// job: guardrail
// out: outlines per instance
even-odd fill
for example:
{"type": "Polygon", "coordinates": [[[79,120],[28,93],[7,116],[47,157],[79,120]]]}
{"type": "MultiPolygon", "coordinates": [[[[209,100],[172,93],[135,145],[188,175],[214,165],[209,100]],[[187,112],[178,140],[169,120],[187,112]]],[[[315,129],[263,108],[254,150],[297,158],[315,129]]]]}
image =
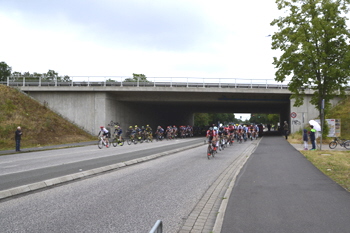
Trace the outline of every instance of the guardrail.
{"type": "Polygon", "coordinates": [[[74,76],[70,77],[70,81],[48,81],[41,78],[23,77],[17,78],[9,77],[7,82],[0,82],[0,84],[4,84],[8,86],[48,86],[90,86],[105,86],[128,87],[185,87],[189,88],[193,87],[212,88],[244,88],[287,89],[289,80],[283,83],[279,83],[272,79],[249,79],[227,78],[198,78],[166,77],[147,77],[147,80],[138,79],[132,82],[130,77],[118,77],[116,76],[96,77],[74,76]]]}
{"type": "MultiPolygon", "coordinates": [[[[138,79],[134,81],[131,77],[111,76],[94,76],[90,77],[84,76],[72,76],[69,81],[47,81],[47,79],[28,77],[8,77],[6,82],[0,82],[2,84],[9,86],[37,86],[41,87],[54,86],[58,87],[59,86],[65,87],[72,86],[76,87],[81,86],[93,86],[138,87],[179,87],[194,88],[192,87],[201,88],[250,88],[279,89],[288,89],[290,80],[286,80],[283,82],[278,82],[273,79],[249,79],[227,78],[206,78],[160,77],[147,77],[147,80],[138,79]]],[[[310,89],[310,86],[303,86],[302,89],[310,89]]],[[[350,82],[349,84],[348,82],[346,90],[349,91],[350,82]]]]}
{"type": "Polygon", "coordinates": [[[157,221],[149,233],[162,233],[163,231],[163,225],[161,220],[157,220],[157,221]]]}

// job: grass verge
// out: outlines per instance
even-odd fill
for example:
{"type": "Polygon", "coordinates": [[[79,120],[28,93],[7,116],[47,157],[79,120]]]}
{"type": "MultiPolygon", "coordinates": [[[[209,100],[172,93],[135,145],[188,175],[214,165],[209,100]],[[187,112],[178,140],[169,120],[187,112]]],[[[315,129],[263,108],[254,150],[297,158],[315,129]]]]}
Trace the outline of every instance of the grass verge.
{"type": "Polygon", "coordinates": [[[300,151],[311,163],[326,175],[341,186],[348,191],[350,191],[350,151],[335,151],[323,150],[319,151],[317,150],[315,151],[300,151]]]}

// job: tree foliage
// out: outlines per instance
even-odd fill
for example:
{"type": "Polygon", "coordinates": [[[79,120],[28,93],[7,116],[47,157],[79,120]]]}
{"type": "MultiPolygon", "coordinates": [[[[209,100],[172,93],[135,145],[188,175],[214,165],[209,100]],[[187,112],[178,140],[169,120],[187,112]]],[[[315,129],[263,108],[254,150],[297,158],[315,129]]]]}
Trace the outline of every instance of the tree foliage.
{"type": "Polygon", "coordinates": [[[128,78],[123,81],[128,82],[138,82],[136,81],[143,82],[150,82],[146,79],[148,78],[143,74],[137,74],[133,73],[133,78],[128,78]]]}
{"type": "Polygon", "coordinates": [[[273,63],[277,69],[275,80],[283,82],[286,78],[291,78],[289,85],[289,90],[294,94],[290,97],[296,99],[294,107],[302,105],[305,93],[305,88],[310,88],[315,92],[310,102],[318,108],[321,116],[321,108],[322,98],[328,104],[330,100],[339,94],[344,96],[346,86],[349,80],[350,74],[350,48],[349,43],[350,33],[346,25],[347,18],[344,16],[348,11],[348,7],[350,0],[276,0],[277,5],[279,10],[284,10],[286,16],[273,20],[271,26],[277,26],[279,30],[272,37],[272,49],[276,50],[280,50],[284,53],[278,58],[274,57],[273,63]]]}
{"type": "Polygon", "coordinates": [[[33,80],[37,81],[40,77],[42,82],[56,82],[54,81],[61,82],[69,82],[71,81],[70,77],[66,75],[64,76],[59,76],[58,73],[53,70],[50,70],[46,73],[42,73],[44,74],[33,72],[35,73],[26,72],[20,73],[22,72],[13,72],[11,76],[11,81],[20,81],[24,78],[28,81],[33,80]]]}
{"type": "Polygon", "coordinates": [[[0,81],[7,81],[7,78],[10,77],[12,69],[12,68],[8,66],[5,62],[0,62],[0,81]]]}
{"type": "Polygon", "coordinates": [[[232,113],[195,113],[194,116],[194,125],[197,126],[209,126],[209,125],[221,123],[222,124],[237,123],[241,123],[242,121],[235,118],[235,115],[232,113]]]}

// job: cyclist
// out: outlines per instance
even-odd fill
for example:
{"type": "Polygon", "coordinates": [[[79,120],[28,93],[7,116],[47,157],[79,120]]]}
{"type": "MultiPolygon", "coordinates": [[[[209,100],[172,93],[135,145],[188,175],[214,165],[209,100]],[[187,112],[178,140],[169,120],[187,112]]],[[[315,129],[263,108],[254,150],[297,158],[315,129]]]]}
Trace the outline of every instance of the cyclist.
{"type": "Polygon", "coordinates": [[[256,125],[254,126],[255,134],[255,138],[257,139],[259,135],[259,130],[260,130],[258,125],[256,125]]]}
{"type": "Polygon", "coordinates": [[[121,127],[119,125],[115,125],[115,137],[118,137],[119,139],[119,145],[121,145],[122,135],[123,132],[121,127]]]}
{"type": "Polygon", "coordinates": [[[143,125],[141,128],[141,135],[144,136],[145,136],[145,131],[146,133],[145,128],[143,125]]]}
{"type": "Polygon", "coordinates": [[[232,142],[234,142],[234,136],[235,130],[235,126],[231,124],[230,123],[228,127],[229,133],[229,140],[232,142]]]}
{"type": "Polygon", "coordinates": [[[245,142],[247,139],[248,129],[247,125],[244,125],[243,128],[243,136],[245,142]]]}
{"type": "Polygon", "coordinates": [[[243,127],[241,124],[237,126],[237,140],[240,142],[242,142],[243,137],[242,133],[243,135],[243,127]]]}
{"type": "Polygon", "coordinates": [[[152,128],[148,125],[146,125],[146,130],[145,128],[146,132],[147,132],[151,134],[152,134],[152,128]]]}
{"type": "Polygon", "coordinates": [[[137,136],[137,139],[141,140],[139,139],[141,139],[141,135],[142,131],[136,124],[134,130],[137,136]]]}
{"type": "Polygon", "coordinates": [[[219,150],[222,151],[220,150],[224,148],[225,141],[224,136],[224,131],[225,133],[224,128],[223,126],[220,126],[218,131],[219,145],[219,150]]]}
{"type": "Polygon", "coordinates": [[[161,139],[163,135],[164,131],[164,129],[160,126],[158,126],[156,131],[157,139],[161,139]]]}
{"type": "Polygon", "coordinates": [[[186,126],[183,126],[183,125],[179,127],[180,129],[180,135],[182,138],[186,137],[186,126]]]}
{"type": "Polygon", "coordinates": [[[145,131],[146,135],[144,136],[149,137],[152,139],[153,138],[152,135],[152,128],[148,125],[146,125],[145,131]]]}
{"type": "MultiPolygon", "coordinates": [[[[218,132],[214,130],[211,126],[207,132],[206,136],[208,139],[208,143],[215,152],[216,149],[217,133],[218,132]]],[[[208,157],[210,154],[211,153],[208,153],[208,157]]]]}
{"type": "Polygon", "coordinates": [[[167,128],[165,132],[166,132],[166,135],[167,139],[171,139],[172,137],[172,133],[173,131],[171,126],[167,126],[167,128]]]}
{"type": "Polygon", "coordinates": [[[177,138],[178,132],[178,127],[177,129],[176,125],[173,125],[173,134],[174,138],[177,138]]]}
{"type": "Polygon", "coordinates": [[[249,136],[251,140],[253,140],[254,132],[254,125],[250,125],[249,130],[249,136]]]}
{"type": "Polygon", "coordinates": [[[128,136],[131,138],[134,138],[136,132],[133,128],[132,126],[129,126],[128,132],[128,136]]]}
{"type": "Polygon", "coordinates": [[[102,134],[103,143],[107,146],[105,147],[108,147],[108,142],[107,144],[106,138],[109,138],[109,132],[104,126],[100,126],[100,130],[98,134],[98,137],[102,134]]]}

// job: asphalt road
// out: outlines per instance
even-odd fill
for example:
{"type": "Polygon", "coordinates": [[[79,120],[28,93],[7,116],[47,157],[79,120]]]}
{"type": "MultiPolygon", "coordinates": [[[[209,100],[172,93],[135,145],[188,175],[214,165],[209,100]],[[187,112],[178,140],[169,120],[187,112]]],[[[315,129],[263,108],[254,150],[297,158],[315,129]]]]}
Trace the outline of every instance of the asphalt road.
{"type": "Polygon", "coordinates": [[[92,169],[130,160],[190,145],[203,142],[204,138],[194,138],[192,139],[186,139],[170,141],[165,141],[158,142],[127,145],[108,148],[98,149],[97,145],[56,150],[41,151],[0,156],[0,191],[19,186],[50,179],[57,177],[92,169]]]}
{"type": "MultiPolygon", "coordinates": [[[[148,232],[157,220],[162,219],[164,226],[164,232],[178,232],[193,209],[206,191],[220,175],[252,142],[248,142],[241,144],[237,144],[222,151],[213,159],[208,160],[206,156],[206,145],[120,169],[74,182],[0,202],[0,220],[1,232],[98,232],[148,232]]],[[[86,156],[88,160],[97,161],[93,157],[100,159],[113,156],[122,157],[122,149],[130,148],[134,153],[147,152],[147,148],[143,145],[121,147],[100,150],[92,147],[73,148],[60,150],[59,155],[54,151],[35,153],[35,157],[41,160],[48,156],[46,163],[51,165],[37,165],[36,170],[48,166],[53,167],[64,161],[53,162],[54,158],[66,155],[67,157],[79,154],[79,150],[84,151],[80,156],[86,156]],[[94,151],[95,155],[90,155],[90,151],[94,151]]],[[[28,168],[12,168],[10,163],[2,163],[8,165],[8,171],[2,175],[27,171],[28,168]]],[[[168,149],[175,141],[150,144],[168,149]]]]}

